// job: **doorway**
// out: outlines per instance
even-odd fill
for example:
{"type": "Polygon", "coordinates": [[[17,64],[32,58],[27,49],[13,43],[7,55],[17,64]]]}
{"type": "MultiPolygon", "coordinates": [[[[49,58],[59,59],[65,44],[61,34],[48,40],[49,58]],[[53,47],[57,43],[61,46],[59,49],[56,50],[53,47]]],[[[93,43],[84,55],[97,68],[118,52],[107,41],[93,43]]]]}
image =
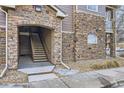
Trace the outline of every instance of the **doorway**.
{"type": "Polygon", "coordinates": [[[45,28],[38,26],[20,26],[18,27],[19,35],[19,63],[18,68],[20,69],[25,68],[46,66],[52,64],[50,63],[51,61],[51,54],[50,56],[51,50],[51,31],[45,28]]]}

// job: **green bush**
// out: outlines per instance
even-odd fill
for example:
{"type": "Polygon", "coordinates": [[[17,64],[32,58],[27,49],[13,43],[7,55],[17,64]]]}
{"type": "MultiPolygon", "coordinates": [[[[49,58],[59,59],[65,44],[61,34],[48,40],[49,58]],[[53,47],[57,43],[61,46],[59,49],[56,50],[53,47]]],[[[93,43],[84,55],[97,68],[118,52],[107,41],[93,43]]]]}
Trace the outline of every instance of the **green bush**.
{"type": "Polygon", "coordinates": [[[116,61],[104,61],[106,62],[99,64],[101,63],[94,64],[90,66],[90,68],[95,69],[103,69],[112,68],[119,67],[119,63],[116,61]]]}

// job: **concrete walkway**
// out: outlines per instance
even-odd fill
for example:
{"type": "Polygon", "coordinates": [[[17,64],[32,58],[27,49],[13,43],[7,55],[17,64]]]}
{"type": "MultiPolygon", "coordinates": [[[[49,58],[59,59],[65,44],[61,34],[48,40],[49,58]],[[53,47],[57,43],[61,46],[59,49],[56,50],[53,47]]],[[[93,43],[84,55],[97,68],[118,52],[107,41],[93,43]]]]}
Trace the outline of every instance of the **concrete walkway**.
{"type": "MultiPolygon", "coordinates": [[[[120,68],[109,69],[103,70],[94,71],[83,73],[79,73],[72,75],[65,76],[54,79],[44,80],[35,82],[31,82],[26,84],[22,86],[30,88],[94,88],[109,87],[116,87],[123,83],[124,81],[124,67],[122,67],[120,68]]],[[[17,85],[17,87],[22,87],[18,85],[17,85]]],[[[12,86],[16,87],[16,85],[11,86],[14,87],[12,86]]],[[[0,87],[3,87],[2,84],[0,87]]],[[[6,86],[7,88],[7,85],[6,86]]]]}

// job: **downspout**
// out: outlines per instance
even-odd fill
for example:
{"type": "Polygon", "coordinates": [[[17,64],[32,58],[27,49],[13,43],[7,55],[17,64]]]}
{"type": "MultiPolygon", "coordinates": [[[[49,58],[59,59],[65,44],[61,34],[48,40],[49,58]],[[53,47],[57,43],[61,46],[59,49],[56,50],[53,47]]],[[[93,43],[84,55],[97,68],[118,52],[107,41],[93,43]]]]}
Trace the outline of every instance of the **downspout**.
{"type": "Polygon", "coordinates": [[[69,70],[71,70],[71,68],[64,63],[63,64],[62,55],[62,45],[63,47],[62,38],[62,19],[61,21],[61,59],[60,63],[66,68],[69,70]]]}
{"type": "Polygon", "coordinates": [[[0,76],[0,78],[2,78],[7,70],[8,66],[8,62],[7,51],[7,28],[8,30],[7,23],[7,17],[8,15],[6,11],[4,11],[0,6],[0,10],[5,13],[6,17],[6,28],[5,26],[6,32],[6,62],[5,67],[1,73],[0,76]]]}

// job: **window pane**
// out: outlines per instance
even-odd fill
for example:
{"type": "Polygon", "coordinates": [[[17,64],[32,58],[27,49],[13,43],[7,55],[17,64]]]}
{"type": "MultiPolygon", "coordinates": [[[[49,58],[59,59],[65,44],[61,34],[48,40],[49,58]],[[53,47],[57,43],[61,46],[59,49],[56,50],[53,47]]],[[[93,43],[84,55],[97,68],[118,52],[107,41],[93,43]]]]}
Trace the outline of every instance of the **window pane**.
{"type": "Polygon", "coordinates": [[[97,11],[98,6],[96,5],[88,5],[88,9],[90,10],[97,11]]]}

